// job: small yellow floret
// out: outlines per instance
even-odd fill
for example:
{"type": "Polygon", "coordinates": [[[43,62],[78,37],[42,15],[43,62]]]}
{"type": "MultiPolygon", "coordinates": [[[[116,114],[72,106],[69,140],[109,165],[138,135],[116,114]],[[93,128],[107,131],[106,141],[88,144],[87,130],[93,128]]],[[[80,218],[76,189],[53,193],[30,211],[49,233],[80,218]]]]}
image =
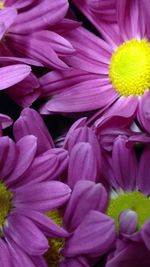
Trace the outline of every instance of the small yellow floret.
{"type": "Polygon", "coordinates": [[[119,46],[117,50],[113,53],[110,64],[109,69],[109,77],[112,83],[115,90],[121,94],[119,95],[127,96],[131,95],[136,96],[143,95],[146,90],[150,88],[150,46],[149,42],[145,39],[140,40],[136,39],[133,39],[126,42],[119,46]]]}
{"type": "Polygon", "coordinates": [[[12,194],[12,193],[7,190],[6,186],[2,183],[0,183],[0,226],[1,228],[4,224],[6,217],[7,217],[12,206],[11,204],[12,194]]]}
{"type": "MultiPolygon", "coordinates": [[[[49,249],[45,254],[45,258],[47,263],[49,267],[57,267],[61,258],[60,251],[61,247],[62,249],[64,245],[64,239],[60,238],[49,238],[49,243],[50,247],[49,249]]],[[[62,219],[58,210],[56,209],[49,212],[46,212],[46,215],[50,218],[58,225],[61,227],[62,225],[62,219]]]]}

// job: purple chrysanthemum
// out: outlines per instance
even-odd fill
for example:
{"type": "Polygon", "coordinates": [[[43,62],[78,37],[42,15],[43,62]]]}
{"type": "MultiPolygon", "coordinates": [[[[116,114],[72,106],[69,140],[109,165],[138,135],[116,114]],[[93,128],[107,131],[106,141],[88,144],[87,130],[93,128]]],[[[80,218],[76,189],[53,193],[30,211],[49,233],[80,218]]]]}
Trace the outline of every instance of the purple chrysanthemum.
{"type": "Polygon", "coordinates": [[[49,267],[54,267],[61,266],[59,267],[78,266],[87,266],[87,267],[96,262],[95,258],[106,253],[112,249],[116,237],[114,224],[114,220],[110,218],[104,214],[105,206],[107,199],[107,194],[102,184],[97,184],[91,181],[78,181],[75,185],[70,198],[66,206],[65,212],[60,212],[57,210],[49,213],[49,216],[66,229],[70,233],[69,236],[61,240],[57,239],[49,239],[50,247],[49,251],[46,253],[45,257],[49,267]]]}
{"type": "Polygon", "coordinates": [[[112,158],[108,157],[103,164],[103,172],[110,187],[109,200],[106,213],[115,220],[116,230],[118,234],[118,240],[114,251],[108,258],[107,266],[120,266],[122,261],[122,266],[131,266],[140,266],[142,260],[144,267],[149,267],[150,251],[149,229],[150,221],[150,201],[149,196],[150,192],[149,185],[149,173],[150,175],[149,165],[150,149],[149,145],[146,146],[142,154],[138,163],[134,149],[128,142],[127,138],[119,136],[114,143],[112,153],[112,158]],[[139,256],[136,255],[140,249],[142,254],[139,256]]]}
{"type": "MultiPolygon", "coordinates": [[[[27,135],[22,138],[16,143],[7,137],[0,137],[1,150],[0,151],[0,212],[0,228],[1,232],[0,245],[1,262],[5,262],[5,266],[10,266],[11,262],[13,262],[13,267],[20,266],[26,267],[27,263],[31,262],[29,266],[37,266],[34,257],[42,255],[48,248],[48,243],[46,235],[53,237],[63,237],[68,235],[68,233],[55,224],[52,220],[47,218],[44,214],[45,211],[54,209],[59,207],[67,201],[70,196],[70,190],[68,186],[60,182],[54,181],[42,182],[37,180],[38,172],[37,167],[41,157],[36,157],[37,141],[36,137],[32,135],[27,135]]],[[[39,262],[43,263],[39,256],[39,262]]],[[[46,160],[43,159],[43,165],[46,160]]]]}
{"type": "Polygon", "coordinates": [[[74,2],[80,9],[94,24],[98,31],[103,35],[104,39],[98,37],[85,29],[80,27],[65,35],[72,44],[76,51],[74,55],[68,58],[66,62],[73,67],[71,71],[52,72],[43,76],[40,80],[44,96],[53,95],[53,97],[41,108],[41,112],[46,114],[56,112],[80,112],[94,110],[106,107],[105,114],[106,117],[115,116],[121,114],[125,117],[130,118],[136,116],[143,127],[148,128],[147,124],[149,111],[150,88],[150,54],[149,31],[149,5],[148,1],[130,1],[126,0],[120,1],[108,1],[103,10],[95,7],[97,5],[104,6],[95,1],[86,1],[75,0],[74,2]],[[112,21],[107,20],[107,15],[113,12],[112,21]],[[99,15],[103,12],[103,16],[99,15]]]}

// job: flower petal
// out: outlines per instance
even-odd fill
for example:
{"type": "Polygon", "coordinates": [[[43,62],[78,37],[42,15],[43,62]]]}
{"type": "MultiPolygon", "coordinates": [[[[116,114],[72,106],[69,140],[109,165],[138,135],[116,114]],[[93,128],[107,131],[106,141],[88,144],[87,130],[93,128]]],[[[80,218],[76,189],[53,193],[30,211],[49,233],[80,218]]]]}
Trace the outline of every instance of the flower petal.
{"type": "Polygon", "coordinates": [[[145,148],[141,156],[139,166],[137,180],[137,185],[138,189],[139,189],[145,194],[149,195],[150,193],[150,166],[149,162],[150,156],[150,148],[149,146],[145,148]]]}
{"type": "Polygon", "coordinates": [[[17,16],[17,10],[15,8],[11,7],[9,8],[5,8],[0,10],[0,40],[2,39],[4,35],[8,30],[11,25],[12,25],[15,20],[17,16]]]}
{"type": "Polygon", "coordinates": [[[33,184],[39,182],[45,181],[49,181],[54,179],[58,179],[59,175],[65,170],[68,164],[68,153],[66,150],[57,148],[55,149],[51,149],[35,158],[32,164],[24,174],[22,177],[21,181],[18,181],[19,185],[27,184],[33,184]]]}
{"type": "Polygon", "coordinates": [[[63,255],[68,257],[72,257],[80,255],[85,254],[89,256],[99,255],[99,256],[104,254],[109,251],[112,247],[114,242],[115,242],[115,230],[114,221],[105,215],[97,211],[90,211],[82,222],[76,229],[70,238],[66,241],[65,246],[62,252],[63,255]]]}
{"type": "Polygon", "coordinates": [[[33,160],[36,152],[37,146],[37,139],[36,137],[31,135],[27,135],[19,140],[16,145],[16,146],[18,150],[18,157],[15,168],[14,168],[12,172],[7,179],[7,182],[10,184],[17,180],[29,167],[33,160]]]}
{"type": "Polygon", "coordinates": [[[72,231],[78,226],[79,226],[82,221],[86,215],[90,210],[93,210],[104,211],[106,207],[107,203],[107,194],[102,184],[95,184],[94,182],[90,181],[78,181],[73,190],[65,212],[64,219],[64,225],[66,225],[66,228],[72,231]],[[80,203],[79,205],[76,203],[80,203]]]}
{"type": "Polygon", "coordinates": [[[0,80],[0,90],[6,89],[11,86],[12,86],[17,83],[21,81],[26,77],[28,76],[31,71],[31,68],[29,66],[21,64],[16,64],[16,65],[1,67],[0,70],[0,75],[1,79],[0,80]]]}
{"type": "Polygon", "coordinates": [[[14,205],[19,208],[25,207],[29,209],[33,209],[39,211],[49,211],[62,205],[69,199],[71,190],[70,189],[67,185],[57,181],[49,181],[51,182],[46,182],[30,185],[23,186],[19,188],[15,189],[14,193],[13,201],[14,205]]]}
{"type": "Polygon", "coordinates": [[[137,171],[137,162],[135,153],[132,147],[130,148],[127,147],[126,142],[126,138],[124,137],[119,136],[115,141],[113,146],[112,157],[112,164],[114,175],[119,185],[123,190],[132,191],[133,188],[135,188],[136,177],[137,171]]]}
{"type": "Polygon", "coordinates": [[[72,189],[77,182],[77,181],[82,180],[87,180],[96,181],[97,173],[97,161],[94,154],[92,147],[89,143],[79,142],[81,143],[77,143],[73,148],[70,154],[69,164],[68,171],[68,181],[67,183],[72,189]]]}
{"type": "Polygon", "coordinates": [[[75,86],[70,87],[70,88],[63,92],[57,95],[53,96],[53,98],[45,105],[45,109],[52,113],[53,112],[81,112],[86,111],[95,110],[113,102],[117,98],[117,94],[113,89],[111,84],[109,84],[101,85],[101,80],[96,79],[98,80],[92,80],[80,83],[75,86]]]}
{"type": "Polygon", "coordinates": [[[13,214],[7,218],[8,226],[6,225],[4,229],[4,232],[9,236],[25,251],[29,254],[32,255],[42,255],[48,248],[48,242],[46,238],[43,234],[36,226],[31,220],[24,216],[17,214],[13,215],[13,214]]]}
{"type": "Polygon", "coordinates": [[[34,110],[29,108],[25,108],[21,113],[20,117],[16,121],[14,124],[13,131],[15,138],[17,141],[21,138],[26,135],[32,134],[37,137],[37,153],[40,154],[53,147],[54,147],[54,145],[51,137],[40,115],[34,110]]]}
{"type": "Polygon", "coordinates": [[[7,174],[8,176],[10,172],[11,173],[16,166],[16,161],[18,157],[18,155],[15,143],[10,138],[6,137],[0,137],[0,148],[1,146],[0,153],[0,176],[2,180],[5,179],[3,180],[7,179],[7,174]]]}

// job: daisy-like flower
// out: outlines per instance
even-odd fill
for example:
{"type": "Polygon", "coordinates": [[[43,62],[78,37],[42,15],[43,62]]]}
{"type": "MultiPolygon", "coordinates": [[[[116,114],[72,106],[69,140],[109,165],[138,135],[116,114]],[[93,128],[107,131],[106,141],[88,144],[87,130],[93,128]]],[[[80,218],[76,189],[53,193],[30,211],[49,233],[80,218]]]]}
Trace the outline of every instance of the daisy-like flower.
{"type": "Polygon", "coordinates": [[[46,114],[56,112],[81,112],[100,109],[106,106],[105,117],[119,115],[120,111],[122,112],[124,106],[126,106],[123,116],[129,118],[136,115],[140,123],[145,127],[145,121],[142,116],[145,112],[145,117],[149,114],[150,84],[150,54],[149,31],[149,5],[148,1],[139,1],[131,0],[115,1],[116,10],[114,6],[114,1],[107,1],[109,10],[105,6],[104,13],[109,14],[114,7],[116,16],[113,15],[113,21],[106,20],[102,17],[102,23],[99,23],[101,17],[98,11],[91,15],[92,5],[98,5],[98,1],[86,1],[75,0],[74,2],[80,9],[91,21],[97,28],[99,32],[103,35],[104,40],[81,27],[65,35],[76,50],[76,54],[68,58],[66,62],[73,67],[71,72],[55,72],[48,74],[41,78],[41,84],[44,96],[53,95],[53,97],[41,108],[41,112],[46,114]],[[113,2],[113,7],[109,8],[113,2]]]}
{"type": "Polygon", "coordinates": [[[149,184],[150,176],[149,163],[150,153],[150,149],[149,145],[146,146],[141,156],[139,163],[137,161],[136,155],[133,147],[129,145],[126,138],[119,136],[114,143],[112,153],[112,157],[108,158],[108,162],[103,164],[103,173],[107,180],[110,187],[109,200],[106,212],[108,216],[109,216],[115,220],[116,231],[118,234],[118,239],[115,250],[108,258],[108,262],[105,266],[119,266],[119,263],[126,267],[131,266],[131,262],[135,266],[139,266],[140,257],[136,255],[141,248],[141,259],[144,267],[149,267],[150,251],[150,241],[149,237],[150,221],[150,200],[149,196],[150,192],[149,184]]]}
{"type": "Polygon", "coordinates": [[[107,200],[107,194],[102,184],[97,184],[91,181],[78,181],[75,185],[70,198],[67,204],[65,211],[63,214],[58,210],[48,213],[48,216],[53,219],[59,224],[65,228],[70,234],[69,236],[63,239],[49,239],[50,247],[49,251],[45,254],[45,258],[48,265],[48,267],[68,267],[93,266],[93,263],[95,263],[95,257],[103,255],[112,249],[115,241],[116,234],[115,233],[114,220],[103,213],[105,209],[105,204],[107,200]]]}
{"type": "Polygon", "coordinates": [[[48,68],[68,69],[67,65],[63,59],[71,54],[75,51],[71,44],[63,37],[61,32],[69,31],[69,30],[77,27],[78,23],[65,18],[69,5],[67,0],[58,0],[60,1],[51,0],[51,2],[48,0],[43,0],[37,1],[33,0],[29,1],[18,1],[0,0],[2,10],[0,12],[0,22],[2,19],[3,26],[0,30],[0,33],[4,35],[1,43],[0,56],[10,56],[10,54],[17,56],[27,57],[27,58],[35,60],[35,65],[50,67],[48,68]]]}
{"type": "MultiPolygon", "coordinates": [[[[36,137],[32,135],[28,135],[20,139],[17,143],[16,143],[7,137],[0,137],[1,150],[0,151],[0,229],[0,254],[2,263],[6,261],[6,266],[21,266],[26,267],[28,262],[32,262],[27,266],[38,266],[33,256],[39,256],[46,252],[49,246],[46,235],[53,237],[63,237],[68,235],[68,233],[55,224],[52,220],[47,218],[44,214],[45,211],[57,208],[64,204],[70,196],[70,190],[68,186],[60,182],[56,181],[39,182],[34,180],[38,177],[37,169],[39,158],[36,157],[37,141],[36,137]],[[33,184],[29,184],[29,175],[33,184]],[[34,177],[34,169],[36,172],[36,177],[34,177]],[[31,168],[32,176],[29,171],[31,168]]],[[[41,266],[44,266],[41,259],[41,266]]]]}

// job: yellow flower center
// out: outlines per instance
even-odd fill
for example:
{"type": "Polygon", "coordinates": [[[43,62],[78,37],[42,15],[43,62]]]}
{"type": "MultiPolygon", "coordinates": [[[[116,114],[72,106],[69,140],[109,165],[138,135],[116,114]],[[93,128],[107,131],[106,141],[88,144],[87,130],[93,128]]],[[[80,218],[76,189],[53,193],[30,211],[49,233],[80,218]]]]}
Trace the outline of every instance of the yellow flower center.
{"type": "Polygon", "coordinates": [[[6,186],[4,185],[6,184],[0,183],[0,228],[2,228],[5,222],[6,217],[7,217],[12,206],[11,202],[12,198],[12,193],[8,191],[6,186]]]}
{"type": "Polygon", "coordinates": [[[126,192],[124,193],[117,196],[119,197],[112,198],[109,203],[108,209],[107,210],[107,214],[115,220],[116,228],[118,231],[119,227],[119,217],[121,213],[122,212],[126,210],[131,210],[136,212],[138,217],[138,221],[137,228],[139,230],[146,220],[150,218],[150,199],[146,196],[140,192],[126,192]]]}
{"type": "Polygon", "coordinates": [[[0,9],[3,9],[4,7],[3,1],[1,0],[0,1],[0,9]]]}
{"type": "MultiPolygon", "coordinates": [[[[48,251],[44,254],[47,263],[49,267],[58,267],[59,262],[61,258],[60,251],[61,247],[62,249],[64,245],[64,240],[62,238],[52,239],[54,238],[49,238],[49,243],[50,247],[48,251]]],[[[58,210],[56,209],[50,212],[47,212],[46,215],[52,219],[57,225],[62,226],[62,220],[58,210]]]]}
{"type": "Polygon", "coordinates": [[[137,96],[143,95],[146,90],[150,88],[150,43],[145,39],[140,40],[136,39],[133,39],[126,42],[119,46],[112,56],[109,68],[109,77],[115,90],[121,94],[119,95],[126,96],[132,95],[137,96]]]}

